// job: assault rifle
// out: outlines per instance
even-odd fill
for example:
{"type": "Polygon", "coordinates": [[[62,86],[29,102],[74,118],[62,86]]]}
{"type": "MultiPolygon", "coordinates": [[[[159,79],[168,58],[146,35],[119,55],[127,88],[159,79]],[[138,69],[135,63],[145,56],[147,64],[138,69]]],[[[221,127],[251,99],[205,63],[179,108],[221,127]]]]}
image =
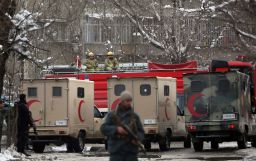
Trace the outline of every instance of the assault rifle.
{"type": "Polygon", "coordinates": [[[144,154],[146,155],[146,151],[143,144],[142,143],[138,138],[133,132],[128,125],[121,123],[120,126],[128,133],[128,137],[130,140],[134,140],[136,142],[134,144],[141,149],[144,154]]]}

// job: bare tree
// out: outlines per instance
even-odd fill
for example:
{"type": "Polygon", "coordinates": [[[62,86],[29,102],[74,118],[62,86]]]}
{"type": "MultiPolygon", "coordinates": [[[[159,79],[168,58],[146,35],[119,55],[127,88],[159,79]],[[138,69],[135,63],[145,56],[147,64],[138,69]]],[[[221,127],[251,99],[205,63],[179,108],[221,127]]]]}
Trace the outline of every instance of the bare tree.
{"type": "Polygon", "coordinates": [[[247,48],[250,53],[253,54],[256,52],[256,16],[255,18],[256,12],[256,1],[254,0],[203,0],[200,8],[193,10],[197,12],[201,11],[207,14],[208,19],[221,21],[227,30],[231,30],[236,34],[239,41],[243,46],[247,48]]]}
{"type": "Polygon", "coordinates": [[[182,6],[182,1],[178,0],[167,1],[161,0],[143,1],[130,0],[132,1],[124,0],[112,0],[112,2],[122,13],[128,17],[133,24],[137,27],[139,32],[144,38],[148,42],[154,46],[162,51],[165,58],[168,62],[177,63],[185,62],[187,60],[188,52],[192,45],[193,40],[196,35],[197,22],[200,18],[199,14],[192,15],[180,9],[184,6],[182,6]],[[190,23],[187,22],[190,21],[190,23]]]}
{"type": "Polygon", "coordinates": [[[0,44],[1,46],[0,51],[1,49],[0,56],[0,67],[1,65],[0,72],[0,95],[2,94],[2,90],[4,77],[5,73],[5,67],[7,59],[8,59],[11,45],[10,45],[8,40],[9,36],[9,33],[12,28],[13,25],[10,19],[7,15],[13,16],[15,13],[16,8],[16,4],[15,1],[5,0],[1,0],[0,3],[0,22],[1,26],[0,35],[0,44]]]}

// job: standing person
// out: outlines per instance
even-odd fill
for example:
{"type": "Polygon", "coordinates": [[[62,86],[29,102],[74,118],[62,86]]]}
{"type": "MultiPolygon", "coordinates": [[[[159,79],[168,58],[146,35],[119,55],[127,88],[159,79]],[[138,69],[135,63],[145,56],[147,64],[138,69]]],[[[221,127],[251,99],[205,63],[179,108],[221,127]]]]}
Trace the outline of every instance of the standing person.
{"type": "Polygon", "coordinates": [[[1,151],[1,146],[2,140],[1,142],[2,138],[2,130],[3,126],[4,114],[4,109],[3,111],[4,105],[4,103],[1,99],[0,102],[0,153],[1,151]]]}
{"type": "Polygon", "coordinates": [[[32,116],[32,112],[30,110],[29,112],[29,127],[27,128],[28,132],[27,130],[27,136],[26,141],[27,141],[25,145],[25,149],[28,150],[30,150],[29,145],[29,141],[28,137],[29,129],[31,126],[33,128],[34,132],[35,135],[39,135],[37,133],[36,126],[34,122],[34,120],[32,116]]]}
{"type": "Polygon", "coordinates": [[[110,51],[107,53],[107,59],[105,61],[105,70],[108,71],[114,71],[118,69],[119,64],[116,58],[114,58],[114,53],[110,51]]]}
{"type": "Polygon", "coordinates": [[[25,152],[25,147],[27,142],[29,126],[30,124],[30,117],[29,110],[27,106],[26,99],[26,95],[24,94],[20,94],[20,101],[18,103],[18,112],[17,129],[17,151],[26,155],[27,156],[31,156],[25,152]]]}
{"type": "Polygon", "coordinates": [[[104,122],[101,127],[101,131],[104,135],[108,137],[108,150],[110,154],[110,161],[138,161],[137,155],[139,150],[135,140],[132,140],[128,137],[127,132],[123,127],[119,125],[118,121],[122,122],[123,124],[128,125],[135,135],[137,136],[138,140],[142,141],[144,138],[144,130],[141,123],[139,116],[134,112],[132,106],[131,107],[132,98],[131,94],[127,91],[123,91],[120,97],[120,103],[116,109],[108,114],[104,122]]]}
{"type": "Polygon", "coordinates": [[[88,54],[88,58],[84,64],[86,66],[86,70],[90,72],[93,72],[98,70],[98,63],[96,59],[95,58],[94,53],[90,52],[88,54]]]}

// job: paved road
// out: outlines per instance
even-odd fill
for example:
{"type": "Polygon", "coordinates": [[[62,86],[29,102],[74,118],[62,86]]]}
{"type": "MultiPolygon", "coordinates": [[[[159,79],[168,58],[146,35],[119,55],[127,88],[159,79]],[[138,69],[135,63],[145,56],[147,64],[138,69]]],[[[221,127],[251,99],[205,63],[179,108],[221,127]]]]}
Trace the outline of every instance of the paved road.
{"type": "MultiPolygon", "coordinates": [[[[210,150],[210,144],[206,143],[204,146],[204,152],[196,152],[192,149],[184,149],[181,143],[173,143],[171,151],[163,152],[159,152],[158,148],[156,144],[153,145],[152,150],[148,154],[150,159],[146,158],[142,155],[140,155],[139,161],[170,161],[168,160],[175,161],[256,161],[256,149],[249,146],[249,148],[242,150],[238,150],[236,143],[224,143],[220,144],[219,150],[210,150]]],[[[47,147],[45,154],[32,154],[32,156],[26,159],[31,160],[54,160],[77,161],[108,161],[108,154],[104,150],[103,145],[88,145],[93,147],[90,150],[84,154],[68,153],[65,152],[65,146],[59,147],[47,147]]]]}

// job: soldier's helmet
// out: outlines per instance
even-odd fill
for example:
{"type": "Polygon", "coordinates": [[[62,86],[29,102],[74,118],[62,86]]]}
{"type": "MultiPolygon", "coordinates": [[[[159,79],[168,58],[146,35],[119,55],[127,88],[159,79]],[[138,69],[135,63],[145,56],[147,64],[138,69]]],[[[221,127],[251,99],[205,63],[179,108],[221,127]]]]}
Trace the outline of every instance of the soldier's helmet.
{"type": "Polygon", "coordinates": [[[113,52],[109,51],[107,54],[107,56],[113,56],[115,54],[113,52]]]}
{"type": "Polygon", "coordinates": [[[94,55],[94,53],[93,52],[89,52],[88,55],[89,57],[93,57],[94,55]]]}

